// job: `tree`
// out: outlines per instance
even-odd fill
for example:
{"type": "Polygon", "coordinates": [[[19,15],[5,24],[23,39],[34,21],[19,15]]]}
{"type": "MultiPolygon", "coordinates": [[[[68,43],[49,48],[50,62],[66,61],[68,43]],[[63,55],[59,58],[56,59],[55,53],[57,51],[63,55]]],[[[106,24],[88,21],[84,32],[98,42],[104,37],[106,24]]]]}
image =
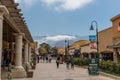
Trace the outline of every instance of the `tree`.
{"type": "Polygon", "coordinates": [[[43,43],[38,46],[40,46],[39,49],[39,54],[41,55],[45,55],[49,53],[51,46],[50,45],[46,43],[43,43]]]}
{"type": "Polygon", "coordinates": [[[51,50],[53,55],[55,56],[59,53],[56,52],[58,52],[56,47],[57,46],[51,48],[51,50]]]}

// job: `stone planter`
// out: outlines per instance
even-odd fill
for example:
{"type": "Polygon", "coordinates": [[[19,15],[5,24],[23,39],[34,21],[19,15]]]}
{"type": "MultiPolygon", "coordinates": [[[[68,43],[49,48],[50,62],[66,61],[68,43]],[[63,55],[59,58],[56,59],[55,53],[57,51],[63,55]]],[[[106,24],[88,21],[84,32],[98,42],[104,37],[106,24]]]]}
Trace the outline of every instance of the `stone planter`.
{"type": "Polygon", "coordinates": [[[33,71],[28,71],[27,74],[27,78],[32,78],[33,76],[33,71]]]}
{"type": "Polygon", "coordinates": [[[31,67],[33,68],[31,69],[35,69],[36,65],[32,65],[31,67]]]}

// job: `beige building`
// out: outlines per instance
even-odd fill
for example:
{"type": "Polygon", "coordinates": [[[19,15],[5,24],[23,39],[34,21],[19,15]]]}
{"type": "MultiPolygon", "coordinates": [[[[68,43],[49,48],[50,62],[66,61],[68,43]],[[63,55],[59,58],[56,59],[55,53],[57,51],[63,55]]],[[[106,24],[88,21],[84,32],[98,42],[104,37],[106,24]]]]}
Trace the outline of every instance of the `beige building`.
{"type": "Polygon", "coordinates": [[[99,44],[98,46],[100,55],[100,58],[102,58],[102,60],[112,60],[113,62],[113,49],[107,48],[108,45],[112,45],[112,27],[110,27],[108,28],[103,30],[99,32],[98,36],[98,40],[99,44]]]}
{"type": "Polygon", "coordinates": [[[100,31],[98,35],[99,49],[100,57],[104,60],[113,60],[115,62],[120,62],[120,14],[117,15],[111,19],[112,25],[112,27],[110,27],[104,30],[100,31]]]}
{"type": "MultiPolygon", "coordinates": [[[[81,50],[82,45],[88,43],[90,41],[86,40],[79,40],[70,45],[69,50],[69,54],[72,55],[73,55],[75,50],[79,50],[79,53],[82,53],[80,52],[81,50]]],[[[79,54],[80,57],[84,56],[82,55],[84,54],[79,54]]]]}
{"type": "Polygon", "coordinates": [[[63,55],[65,55],[65,48],[63,47],[57,47],[57,50],[58,54],[63,55]]]}
{"type": "MultiPolygon", "coordinates": [[[[21,14],[21,9],[18,9],[18,5],[20,4],[14,2],[14,0],[0,0],[0,65],[2,65],[4,67],[3,61],[6,61],[6,58],[9,59],[10,63],[15,66],[14,67],[12,70],[12,73],[13,77],[26,77],[26,72],[24,68],[23,69],[23,64],[29,64],[30,60],[31,50],[31,44],[33,41],[32,37],[30,33],[27,25],[25,21],[22,12],[21,14]],[[4,53],[7,52],[7,54],[4,53]]],[[[0,80],[1,80],[1,69],[2,69],[0,66],[0,80]]],[[[8,62],[7,65],[9,64],[8,62]]]]}
{"type": "Polygon", "coordinates": [[[120,62],[120,14],[117,15],[111,19],[112,25],[112,37],[111,35],[112,39],[112,46],[110,43],[107,47],[112,49],[114,53],[113,52],[113,56],[114,62],[118,62],[116,63],[120,62]]]}
{"type": "Polygon", "coordinates": [[[81,47],[81,52],[83,59],[84,57],[89,58],[95,58],[96,52],[97,54],[97,49],[91,49],[90,46],[90,42],[86,44],[83,44],[81,47]]]}

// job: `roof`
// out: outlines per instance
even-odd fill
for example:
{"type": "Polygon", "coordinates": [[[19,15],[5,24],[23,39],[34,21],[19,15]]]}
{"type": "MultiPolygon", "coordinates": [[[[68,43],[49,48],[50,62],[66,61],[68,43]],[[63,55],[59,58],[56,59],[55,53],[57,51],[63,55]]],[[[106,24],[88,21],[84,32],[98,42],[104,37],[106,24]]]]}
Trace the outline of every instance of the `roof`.
{"type": "Polygon", "coordinates": [[[112,18],[111,17],[111,21],[113,21],[119,18],[120,18],[120,14],[117,15],[112,18]]]}
{"type": "Polygon", "coordinates": [[[120,46],[116,45],[110,45],[112,46],[107,46],[107,48],[120,48],[120,46]]]}
{"type": "Polygon", "coordinates": [[[109,27],[103,30],[99,31],[99,33],[106,31],[113,28],[111,27],[113,26],[109,27]]]}
{"type": "Polygon", "coordinates": [[[30,32],[29,31],[28,26],[27,26],[22,13],[21,14],[21,9],[18,9],[18,5],[20,4],[16,3],[15,2],[14,0],[0,0],[0,4],[5,6],[7,9],[9,13],[9,15],[5,16],[7,20],[11,23],[12,23],[12,26],[9,26],[13,28],[14,25],[14,29],[18,31],[16,32],[24,33],[25,35],[25,39],[26,39],[31,42],[33,42],[33,39],[30,32]]]}

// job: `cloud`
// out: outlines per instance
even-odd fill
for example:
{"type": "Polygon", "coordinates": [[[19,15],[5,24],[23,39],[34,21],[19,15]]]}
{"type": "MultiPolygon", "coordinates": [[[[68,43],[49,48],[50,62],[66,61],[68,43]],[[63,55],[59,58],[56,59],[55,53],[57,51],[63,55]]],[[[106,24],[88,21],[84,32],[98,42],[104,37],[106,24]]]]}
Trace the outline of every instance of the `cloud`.
{"type": "Polygon", "coordinates": [[[35,35],[34,40],[38,42],[38,45],[42,43],[47,43],[51,45],[51,46],[55,46],[58,42],[59,43],[62,45],[63,44],[65,40],[71,40],[69,41],[74,40],[77,38],[75,36],[63,35],[57,35],[55,36],[36,36],[35,35]],[[62,42],[62,43],[61,44],[61,42],[62,42]]]}
{"type": "Polygon", "coordinates": [[[29,7],[34,5],[38,2],[41,2],[41,4],[48,7],[53,9],[57,11],[63,10],[70,11],[76,10],[81,8],[94,1],[95,0],[16,0],[14,1],[20,3],[25,4],[23,5],[29,7]]]}
{"type": "Polygon", "coordinates": [[[62,35],[58,35],[56,36],[52,36],[46,37],[46,40],[53,41],[61,41],[67,39],[68,40],[72,40],[77,38],[74,36],[62,35]]]}
{"type": "Polygon", "coordinates": [[[49,7],[53,8],[58,11],[61,10],[70,10],[71,11],[82,8],[83,7],[92,2],[94,0],[41,0],[43,4],[44,4],[49,7]]]}

